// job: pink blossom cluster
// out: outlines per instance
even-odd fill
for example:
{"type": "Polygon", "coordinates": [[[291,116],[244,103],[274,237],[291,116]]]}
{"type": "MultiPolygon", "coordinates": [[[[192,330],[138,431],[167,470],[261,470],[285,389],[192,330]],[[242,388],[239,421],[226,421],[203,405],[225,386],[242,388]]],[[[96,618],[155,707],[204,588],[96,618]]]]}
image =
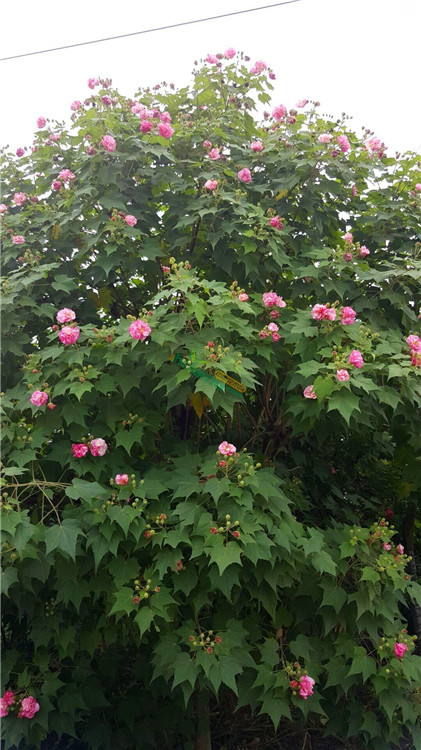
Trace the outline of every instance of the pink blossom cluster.
{"type": "Polygon", "coordinates": [[[171,125],[171,114],[167,111],[160,112],[160,109],[149,109],[137,102],[134,102],[131,109],[133,114],[137,114],[140,115],[140,131],[144,134],[151,132],[153,128],[157,126],[157,134],[167,139],[171,138],[174,133],[174,130],[171,125]]]}
{"type": "Polygon", "coordinates": [[[37,127],[40,128],[44,128],[46,124],[46,119],[42,116],[41,116],[37,118],[37,127]]]}
{"type": "Polygon", "coordinates": [[[111,135],[107,134],[102,138],[102,144],[105,149],[109,152],[114,152],[116,148],[116,141],[111,135]]]}
{"type": "Polygon", "coordinates": [[[315,304],[311,312],[311,317],[315,320],[321,321],[324,320],[335,321],[337,314],[335,309],[328,306],[328,304],[315,304]]]}
{"type": "Polygon", "coordinates": [[[13,198],[15,205],[20,206],[26,201],[26,197],[25,193],[21,192],[16,192],[13,197],[13,198]]]}
{"type": "Polygon", "coordinates": [[[139,319],[132,322],[129,327],[129,333],[132,338],[143,341],[149,336],[151,332],[151,328],[144,320],[139,319]]]}
{"type": "Polygon", "coordinates": [[[235,454],[237,450],[236,446],[226,441],[224,441],[219,445],[218,450],[218,452],[222,455],[228,456],[232,456],[235,454]]]}
{"type": "Polygon", "coordinates": [[[345,135],[340,135],[337,137],[337,141],[339,144],[342,152],[345,153],[350,150],[351,146],[347,136],[345,135]]]}
{"type": "Polygon", "coordinates": [[[105,440],[101,438],[98,438],[91,440],[89,444],[84,443],[78,444],[72,444],[72,452],[74,458],[82,458],[87,455],[88,451],[90,450],[92,456],[103,456],[107,452],[108,446],[105,440]]]}
{"type": "Polygon", "coordinates": [[[305,700],[313,694],[313,687],[315,684],[315,680],[308,675],[304,675],[300,678],[299,685],[299,695],[305,700]]]}
{"type": "Polygon", "coordinates": [[[406,340],[410,349],[411,365],[417,367],[421,367],[421,338],[415,334],[410,334],[406,340]]]}
{"type": "Polygon", "coordinates": [[[0,717],[3,718],[8,715],[8,711],[9,707],[13,704],[14,700],[14,694],[11,690],[7,690],[0,699],[0,717]]]}
{"type": "MultiPolygon", "coordinates": [[[[60,330],[58,334],[59,339],[65,346],[72,345],[77,341],[80,335],[80,328],[76,325],[64,325],[60,330]]],[[[64,308],[59,310],[56,316],[57,321],[61,324],[67,323],[71,323],[75,320],[76,316],[75,312],[68,308],[64,308]]]]}
{"type": "Polygon", "coordinates": [[[117,474],[114,479],[115,484],[119,486],[123,486],[127,484],[129,480],[129,478],[128,474],[117,474]]]}
{"type": "Polygon", "coordinates": [[[366,150],[372,154],[377,154],[377,156],[381,158],[384,154],[384,153],[387,148],[384,143],[379,140],[381,139],[374,137],[370,137],[365,143],[366,150]]]}
{"type": "Polygon", "coordinates": [[[267,64],[263,61],[258,60],[260,61],[256,61],[250,69],[250,73],[255,74],[259,74],[263,72],[267,69],[267,64]]]}
{"type": "Polygon", "coordinates": [[[48,395],[45,391],[35,390],[32,394],[30,398],[30,400],[32,404],[38,407],[43,406],[48,402],[48,395]]]}
{"type": "Polygon", "coordinates": [[[285,227],[283,223],[278,215],[276,215],[270,219],[269,224],[274,228],[281,230],[285,227]]]}
{"type": "Polygon", "coordinates": [[[278,332],[279,331],[279,327],[276,323],[272,322],[265,326],[259,333],[259,340],[263,340],[271,336],[271,337],[274,342],[278,342],[281,338],[278,332]]]}
{"type": "Polygon", "coordinates": [[[62,180],[64,181],[62,182],[67,182],[75,179],[75,174],[70,170],[66,168],[67,169],[62,169],[59,173],[58,178],[62,180]]]}
{"type": "Polygon", "coordinates": [[[89,78],[88,81],[88,87],[91,89],[93,89],[100,84],[100,82],[98,78],[89,78]]]}
{"type": "Polygon", "coordinates": [[[255,141],[253,141],[250,146],[251,150],[255,152],[261,152],[263,149],[263,145],[261,141],[259,140],[255,141]]]}
{"type": "MultiPolygon", "coordinates": [[[[40,710],[39,704],[33,696],[29,696],[21,700],[21,709],[18,714],[18,718],[25,718],[32,719],[36,713],[40,710]]],[[[3,718],[8,715],[8,709],[14,702],[14,693],[8,689],[0,700],[0,717],[3,718]]]]}
{"type": "Polygon", "coordinates": [[[252,178],[251,171],[247,168],[242,168],[237,174],[238,179],[243,182],[246,183],[250,183],[252,178]]]}
{"type": "Polygon", "coordinates": [[[348,358],[350,364],[351,364],[358,369],[361,369],[363,364],[364,364],[364,361],[362,353],[358,350],[354,349],[350,354],[348,358]]]}
{"type": "Polygon", "coordinates": [[[277,295],[275,292],[270,292],[262,294],[262,300],[265,307],[270,308],[276,308],[274,307],[282,308],[286,307],[286,304],[282,297],[277,295]]]}

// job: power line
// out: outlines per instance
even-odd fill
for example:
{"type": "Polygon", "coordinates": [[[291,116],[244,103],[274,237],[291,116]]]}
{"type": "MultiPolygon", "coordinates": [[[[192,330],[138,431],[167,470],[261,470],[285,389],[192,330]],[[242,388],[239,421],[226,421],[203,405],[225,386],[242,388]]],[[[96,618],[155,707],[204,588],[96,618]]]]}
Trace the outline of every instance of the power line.
{"type": "Polygon", "coordinates": [[[282,2],[263,6],[215,16],[173,24],[171,25],[144,30],[95,40],[42,50],[1,58],[0,61],[5,61],[20,58],[78,47],[105,42],[128,37],[161,31],[174,28],[196,24],[243,14],[299,2],[301,0],[285,0],[282,2]]]}

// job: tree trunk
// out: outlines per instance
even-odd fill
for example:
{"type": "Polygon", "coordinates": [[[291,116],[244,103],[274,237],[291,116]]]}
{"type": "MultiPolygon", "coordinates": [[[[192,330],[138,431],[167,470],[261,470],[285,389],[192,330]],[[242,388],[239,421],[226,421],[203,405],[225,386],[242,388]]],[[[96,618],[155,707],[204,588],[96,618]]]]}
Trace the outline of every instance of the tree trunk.
{"type": "Polygon", "coordinates": [[[195,750],[212,750],[210,730],[210,717],[209,694],[205,691],[196,691],[194,698],[194,703],[196,719],[196,725],[195,750]]]}

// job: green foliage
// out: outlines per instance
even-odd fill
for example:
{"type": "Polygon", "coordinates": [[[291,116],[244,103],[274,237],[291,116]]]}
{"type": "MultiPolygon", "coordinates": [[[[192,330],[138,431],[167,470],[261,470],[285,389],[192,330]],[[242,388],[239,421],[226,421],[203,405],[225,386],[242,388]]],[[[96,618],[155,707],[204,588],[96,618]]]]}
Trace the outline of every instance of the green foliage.
{"type": "Polygon", "coordinates": [[[196,695],[205,694],[220,702],[229,691],[240,706],[270,716],[275,728],[283,721],[321,729],[359,747],[392,748],[408,732],[420,748],[420,665],[402,615],[410,602],[420,598],[420,587],[407,573],[409,558],[396,547],[401,537],[382,517],[393,502],[398,520],[420,491],[419,360],[404,339],[417,332],[421,267],[418,241],[420,162],[415,154],[392,157],[366,147],[344,120],[334,122],[320,116],[316,105],[259,123],[251,115],[256,100],[269,102],[267,74],[251,76],[240,56],[235,61],[196,70],[192,88],[141,90],[137,97],[149,109],[170,112],[174,133],[170,139],[157,134],[157,118],[151,132],[141,133],[130,101],[103,82],[92,102],[73,114],[68,131],[51,122],[37,134],[37,149],[20,159],[6,153],[3,168],[3,364],[2,418],[3,684],[20,699],[33,694],[41,706],[33,719],[18,719],[14,706],[2,723],[7,747],[69,735],[95,750],[139,747],[146,748],[173,747],[177,736],[190,748],[196,695]],[[80,334],[76,344],[64,346],[57,336],[56,313],[64,307],[75,311],[80,334]],[[72,443],[87,446],[100,437],[108,443],[105,455],[72,456],[72,443]],[[137,318],[152,329],[144,341],[131,338],[128,326],[137,318]],[[313,320],[311,310],[318,303],[336,311],[336,320],[313,320]],[[304,700],[297,684],[306,673],[315,680],[314,693],[304,700]],[[282,295],[286,306],[265,307],[263,293],[282,295]],[[29,396],[37,389],[48,394],[49,405],[33,406],[29,396]],[[357,314],[354,324],[341,323],[341,308],[351,306],[357,314]],[[231,458],[216,451],[225,439],[237,446],[231,458]],[[353,349],[364,355],[362,369],[348,362],[353,349]],[[210,160],[205,140],[221,150],[222,159],[210,160]],[[113,134],[117,150],[106,152],[101,138],[113,134]],[[343,154],[336,138],[346,133],[352,148],[343,154]],[[408,646],[402,659],[393,654],[396,640],[408,646]],[[241,182],[238,171],[250,168],[251,183],[241,182]],[[330,145],[317,140],[322,133],[333,135],[330,145]],[[346,382],[336,377],[341,368],[350,371],[346,382]],[[205,189],[206,180],[218,180],[216,190],[205,189]],[[75,177],[60,178],[61,169],[70,169],[75,177]],[[302,396],[313,385],[315,398],[302,396]],[[20,206],[14,193],[28,196],[20,206]],[[283,228],[269,224],[278,215],[283,228]],[[261,152],[249,147],[260,139],[261,152]]]}

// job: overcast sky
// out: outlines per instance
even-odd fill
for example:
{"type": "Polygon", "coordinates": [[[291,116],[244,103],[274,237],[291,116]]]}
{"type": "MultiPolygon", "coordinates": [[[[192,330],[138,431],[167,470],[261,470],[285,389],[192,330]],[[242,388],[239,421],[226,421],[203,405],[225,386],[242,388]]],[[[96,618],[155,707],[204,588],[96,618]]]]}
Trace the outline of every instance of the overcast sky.
{"type": "MultiPolygon", "coordinates": [[[[140,85],[153,85],[163,80],[182,86],[189,82],[194,59],[222,51],[230,46],[243,51],[254,60],[265,60],[277,75],[273,103],[293,107],[300,98],[318,99],[321,103],[320,111],[337,116],[343,111],[352,116],[356,131],[363,125],[371,128],[389,147],[389,153],[411,149],[421,153],[421,112],[419,47],[421,23],[421,1],[417,0],[300,0],[294,4],[175,29],[68,50],[49,53],[0,63],[2,111],[0,126],[0,145],[10,144],[13,149],[31,143],[36,119],[39,115],[67,120],[70,114],[70,102],[92,94],[86,85],[88,77],[110,77],[117,88],[126,95],[133,95],[140,85]]],[[[157,2],[142,0],[125,0],[121,3],[108,0],[73,0],[54,3],[21,0],[2,4],[1,57],[120,34],[269,4],[275,0],[214,0],[210,3],[197,0],[161,0],[157,2]]]]}

